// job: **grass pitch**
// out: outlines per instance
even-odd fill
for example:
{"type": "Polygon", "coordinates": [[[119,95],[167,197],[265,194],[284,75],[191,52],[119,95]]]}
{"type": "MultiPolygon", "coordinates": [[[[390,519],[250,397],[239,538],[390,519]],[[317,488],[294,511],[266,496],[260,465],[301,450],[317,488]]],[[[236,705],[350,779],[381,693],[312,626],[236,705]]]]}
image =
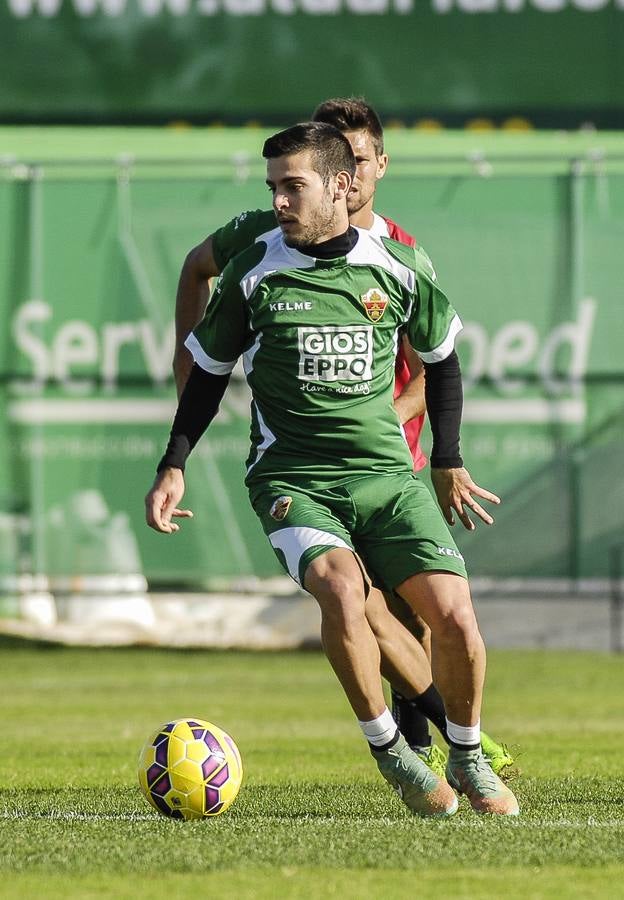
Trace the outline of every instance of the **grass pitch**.
{"type": "Polygon", "coordinates": [[[490,733],[520,747],[519,763],[524,772],[514,783],[523,810],[517,821],[477,818],[462,800],[457,817],[442,824],[413,819],[381,779],[322,654],[39,649],[5,643],[1,649],[0,673],[4,705],[0,805],[0,896],[159,898],[216,895],[244,898],[411,897],[609,898],[620,896],[624,867],[624,767],[622,763],[624,674],[621,659],[595,654],[516,651],[491,653],[484,723],[490,733]],[[151,729],[170,718],[193,715],[208,718],[230,731],[240,746],[246,771],[242,792],[230,811],[212,821],[183,823],[163,819],[145,803],[136,784],[136,757],[151,729]]]}

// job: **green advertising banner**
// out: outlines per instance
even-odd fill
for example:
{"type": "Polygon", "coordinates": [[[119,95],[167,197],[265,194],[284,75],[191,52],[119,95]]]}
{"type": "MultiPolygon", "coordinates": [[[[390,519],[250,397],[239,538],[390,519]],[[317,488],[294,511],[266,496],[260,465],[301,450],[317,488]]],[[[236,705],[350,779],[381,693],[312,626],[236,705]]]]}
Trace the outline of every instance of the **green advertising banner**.
{"type": "Polygon", "coordinates": [[[585,176],[573,170],[568,176],[502,176],[489,178],[425,179],[418,182],[416,208],[405,209],[408,181],[395,175],[383,184],[383,200],[392,211],[404,204],[404,220],[434,256],[440,278],[462,314],[465,326],[457,341],[465,383],[463,453],[474,477],[504,497],[504,503],[496,513],[497,527],[458,536],[475,573],[509,577],[589,577],[608,574],[608,548],[622,539],[624,490],[618,472],[624,460],[624,396],[622,392],[623,361],[615,338],[619,313],[618,244],[624,237],[624,178],[599,172],[585,176]]]}
{"type": "Polygon", "coordinates": [[[0,9],[0,54],[3,72],[0,82],[0,116],[6,121],[163,121],[181,119],[239,121],[254,119],[289,122],[307,115],[318,102],[333,95],[364,94],[386,117],[451,119],[456,121],[479,115],[499,117],[527,114],[537,124],[580,124],[585,118],[602,126],[620,127],[624,121],[624,2],[618,0],[296,0],[5,0],[0,9]]]}
{"type": "MultiPolygon", "coordinates": [[[[57,578],[142,572],[152,584],[195,585],[271,576],[280,571],[248,503],[243,480],[249,428],[249,395],[240,372],[233,378],[218,416],[188,465],[187,500],[196,517],[171,539],[149,531],[143,521],[143,498],[165,443],[176,402],[170,372],[173,344],[173,305],[178,272],[187,249],[239,211],[267,204],[261,178],[180,176],[96,178],[78,167],[72,176],[40,179],[34,169],[25,177],[0,182],[0,303],[4,313],[0,319],[0,464],[5,475],[0,486],[0,576],[31,574],[57,578]]],[[[421,176],[394,161],[393,176],[380,185],[378,207],[413,232],[433,257],[440,280],[465,322],[458,344],[465,380],[463,453],[474,480],[504,497],[494,528],[456,534],[474,576],[505,578],[595,578],[607,575],[609,548],[621,538],[623,515],[624,407],[620,317],[621,251],[624,241],[624,175],[576,171],[566,175],[421,176]]]]}

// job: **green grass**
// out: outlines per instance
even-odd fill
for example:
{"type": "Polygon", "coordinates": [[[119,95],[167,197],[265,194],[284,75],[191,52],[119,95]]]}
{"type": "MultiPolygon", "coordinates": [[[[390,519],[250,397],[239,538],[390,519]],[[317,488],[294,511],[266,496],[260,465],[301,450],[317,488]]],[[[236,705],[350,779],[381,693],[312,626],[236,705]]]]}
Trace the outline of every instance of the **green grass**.
{"type": "Polygon", "coordinates": [[[620,659],[594,654],[530,652],[491,652],[484,722],[489,732],[519,746],[522,774],[515,784],[523,812],[516,821],[478,819],[462,800],[457,817],[443,824],[414,820],[381,780],[325,659],[318,653],[175,652],[151,650],[89,651],[2,645],[0,669],[4,705],[0,805],[0,897],[188,897],[197,892],[249,898],[382,897],[567,897],[612,897],[624,875],[624,768],[622,764],[624,672],[620,659]],[[245,784],[232,810],[210,822],[179,823],[163,819],[145,803],[136,786],[135,762],[142,742],[159,722],[185,715],[207,717],[230,731],[240,745],[246,770],[245,784]]]}

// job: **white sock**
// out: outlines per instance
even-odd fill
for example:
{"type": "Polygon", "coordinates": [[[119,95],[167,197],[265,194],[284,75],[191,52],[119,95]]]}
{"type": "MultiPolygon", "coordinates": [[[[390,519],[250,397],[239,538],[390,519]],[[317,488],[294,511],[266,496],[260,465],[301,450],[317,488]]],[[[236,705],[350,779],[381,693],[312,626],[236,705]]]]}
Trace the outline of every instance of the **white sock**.
{"type": "Polygon", "coordinates": [[[367,741],[374,746],[380,747],[391,742],[395,736],[398,729],[395,721],[390,710],[386,707],[380,716],[370,721],[363,721],[357,720],[367,741]]]}
{"type": "Polygon", "coordinates": [[[481,740],[480,733],[480,720],[473,726],[463,726],[450,722],[447,717],[446,721],[448,737],[451,743],[459,747],[480,745],[481,740]]]}

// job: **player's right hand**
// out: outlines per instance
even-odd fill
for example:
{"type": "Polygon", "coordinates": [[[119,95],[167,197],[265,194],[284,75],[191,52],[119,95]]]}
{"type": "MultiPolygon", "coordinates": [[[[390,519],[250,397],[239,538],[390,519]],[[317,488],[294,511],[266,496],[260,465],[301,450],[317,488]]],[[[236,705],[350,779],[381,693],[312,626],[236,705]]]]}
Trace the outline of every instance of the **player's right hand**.
{"type": "Polygon", "coordinates": [[[173,518],[192,518],[194,513],[189,509],[180,509],[178,506],[184,494],[185,486],[183,473],[181,469],[172,467],[164,469],[158,473],[152,487],[145,498],[146,521],[148,526],[159,532],[170,534],[179,531],[180,526],[171,520],[173,518]]]}

